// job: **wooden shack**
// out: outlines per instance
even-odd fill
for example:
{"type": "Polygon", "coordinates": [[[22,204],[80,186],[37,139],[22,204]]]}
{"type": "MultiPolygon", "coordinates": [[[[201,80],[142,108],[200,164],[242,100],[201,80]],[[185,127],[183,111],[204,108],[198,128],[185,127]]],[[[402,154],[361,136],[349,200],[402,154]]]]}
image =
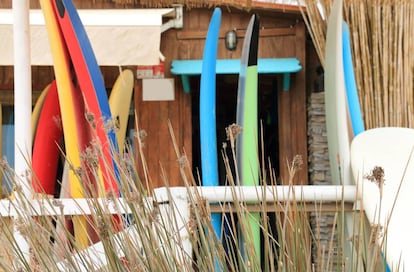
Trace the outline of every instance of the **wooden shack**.
{"type": "MultiPolygon", "coordinates": [[[[301,66],[300,71],[288,75],[290,80],[287,89],[284,81],[287,77],[282,73],[265,73],[259,75],[259,106],[264,133],[264,148],[266,157],[270,157],[281,183],[287,183],[289,175],[287,164],[296,155],[301,155],[304,163],[301,170],[295,176],[294,183],[308,184],[307,153],[306,98],[307,94],[307,45],[306,30],[298,7],[249,1],[183,1],[183,27],[179,29],[170,29],[162,33],[160,50],[164,57],[164,77],[174,79],[174,99],[166,101],[144,101],[142,79],[136,79],[135,86],[134,108],[137,114],[138,120],[130,124],[138,124],[138,130],[135,134],[140,136],[143,142],[143,149],[152,187],[159,187],[167,183],[171,186],[184,185],[179,170],[179,160],[173,146],[168,124],[173,128],[176,143],[182,155],[186,155],[195,173],[200,166],[199,157],[198,112],[199,76],[190,77],[190,92],[185,92],[181,75],[171,74],[171,63],[176,60],[196,60],[202,58],[204,41],[213,7],[216,3],[222,7],[222,19],[218,55],[218,59],[236,59],[240,57],[244,33],[251,15],[254,11],[260,16],[261,26],[258,55],[260,59],[296,58],[301,66]],[[230,30],[236,30],[239,45],[233,52],[225,48],[225,33],[230,30]]],[[[217,75],[217,109],[219,146],[226,141],[224,131],[225,127],[235,122],[235,113],[237,90],[237,75],[233,74],[217,75]]],[[[87,9],[167,7],[172,3],[156,1],[75,0],[75,5],[80,9],[87,9]]],[[[0,104],[10,106],[13,102],[13,66],[0,66],[0,104]]],[[[53,66],[32,66],[32,77],[33,101],[40,92],[54,77],[53,66]]],[[[119,72],[119,67],[111,66],[101,66],[106,86],[110,90],[119,72]]],[[[0,1],[0,8],[11,8],[11,0],[0,1]]],[[[31,8],[36,9],[40,8],[38,1],[32,0],[31,8]]],[[[129,66],[120,68],[136,70],[138,66],[129,66]]],[[[141,165],[141,157],[137,155],[137,164],[141,165]]]]}

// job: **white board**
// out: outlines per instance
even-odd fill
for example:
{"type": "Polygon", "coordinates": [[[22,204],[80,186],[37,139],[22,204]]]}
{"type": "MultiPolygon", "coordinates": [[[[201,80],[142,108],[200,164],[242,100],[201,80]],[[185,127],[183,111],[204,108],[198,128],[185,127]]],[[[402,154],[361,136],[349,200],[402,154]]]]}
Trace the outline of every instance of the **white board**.
{"type": "Polygon", "coordinates": [[[336,0],[333,4],[329,18],[327,32],[325,57],[326,61],[325,72],[325,104],[329,155],[330,167],[333,184],[337,185],[342,184],[350,185],[352,182],[350,175],[349,151],[350,147],[349,131],[347,119],[347,110],[343,62],[342,47],[342,0],[336,0]]]}
{"type": "Polygon", "coordinates": [[[143,101],[174,101],[175,99],[174,78],[158,78],[156,79],[142,79],[143,87],[143,101]]]}
{"type": "Polygon", "coordinates": [[[401,258],[400,272],[404,264],[404,271],[414,271],[414,214],[413,210],[414,204],[414,160],[411,153],[414,147],[414,129],[402,128],[393,128],[388,127],[368,130],[355,137],[351,145],[351,165],[353,175],[358,185],[358,191],[362,192],[362,204],[366,215],[371,224],[380,224],[385,230],[384,255],[390,268],[395,271],[401,258]],[[381,167],[384,171],[385,184],[383,186],[381,202],[379,185],[363,177],[370,175],[375,166],[381,167]]]}

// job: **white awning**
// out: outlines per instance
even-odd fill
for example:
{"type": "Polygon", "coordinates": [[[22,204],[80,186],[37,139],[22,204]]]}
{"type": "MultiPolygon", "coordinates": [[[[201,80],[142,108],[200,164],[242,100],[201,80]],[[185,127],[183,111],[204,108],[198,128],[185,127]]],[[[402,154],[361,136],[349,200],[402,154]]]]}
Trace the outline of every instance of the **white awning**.
{"type": "MultiPolygon", "coordinates": [[[[99,65],[106,66],[133,65],[153,65],[159,63],[160,51],[160,36],[166,27],[163,24],[163,16],[170,17],[177,17],[175,8],[169,8],[167,9],[125,9],[78,10],[79,14],[87,32],[97,59],[99,65]]],[[[30,10],[31,52],[31,64],[40,66],[45,65],[49,66],[53,65],[49,42],[44,20],[43,14],[41,10],[30,10]]],[[[13,14],[11,9],[0,9],[0,65],[13,65],[13,14]]]]}

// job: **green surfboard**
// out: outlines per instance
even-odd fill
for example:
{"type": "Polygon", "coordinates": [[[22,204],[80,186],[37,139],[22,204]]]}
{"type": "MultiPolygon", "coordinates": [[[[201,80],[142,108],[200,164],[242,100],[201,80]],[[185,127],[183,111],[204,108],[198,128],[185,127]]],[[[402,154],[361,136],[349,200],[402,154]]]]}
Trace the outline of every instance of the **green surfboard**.
{"type": "MultiPolygon", "coordinates": [[[[252,15],[246,33],[242,50],[241,63],[238,88],[237,109],[237,124],[242,127],[242,131],[237,140],[236,147],[236,154],[238,166],[238,172],[241,185],[250,186],[259,185],[258,137],[258,68],[257,64],[258,54],[259,22],[258,15],[252,15]]],[[[244,256],[251,255],[245,249],[246,239],[248,239],[253,243],[256,256],[260,259],[261,250],[260,243],[260,213],[254,213],[247,216],[247,227],[249,236],[242,237],[241,242],[243,243],[240,247],[244,252],[244,256]]]]}

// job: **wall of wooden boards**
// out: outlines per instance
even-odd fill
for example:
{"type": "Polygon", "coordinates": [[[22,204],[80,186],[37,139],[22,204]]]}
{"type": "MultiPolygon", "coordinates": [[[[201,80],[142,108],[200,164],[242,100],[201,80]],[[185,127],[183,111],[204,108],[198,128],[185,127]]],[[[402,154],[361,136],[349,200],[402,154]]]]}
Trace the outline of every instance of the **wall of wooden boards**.
{"type": "MultiPolygon", "coordinates": [[[[261,31],[259,45],[259,58],[274,58],[295,57],[299,59],[303,67],[300,72],[292,75],[290,91],[284,93],[281,89],[278,93],[279,111],[279,137],[280,177],[282,182],[287,183],[289,175],[287,163],[291,161],[295,155],[301,155],[304,163],[292,182],[296,183],[307,184],[307,146],[306,141],[307,137],[306,122],[306,44],[305,27],[296,15],[291,15],[260,10],[259,14],[261,21],[261,31]]],[[[204,41],[212,11],[205,9],[192,9],[185,12],[184,17],[184,28],[180,30],[171,30],[162,35],[162,52],[167,57],[166,66],[166,72],[172,59],[202,59],[204,41]]],[[[241,46],[243,41],[244,33],[251,15],[245,12],[236,10],[222,9],[223,13],[222,18],[218,54],[218,58],[239,58],[241,54],[241,46]],[[231,52],[225,48],[224,38],[225,32],[235,28],[239,38],[239,45],[235,51],[231,52]]],[[[190,119],[180,127],[180,132],[186,138],[190,139],[191,124],[190,119]]],[[[185,99],[181,103],[181,113],[190,114],[189,95],[184,94],[185,99]]],[[[190,142],[185,142],[185,149],[187,156],[191,154],[190,142]]],[[[176,92],[179,96],[181,100],[182,88],[180,84],[176,84],[176,92]]],[[[157,112],[162,112],[160,107],[153,107],[149,110],[156,116],[157,112]]],[[[161,154],[168,154],[166,149],[163,153],[160,149],[161,154]]],[[[176,81],[180,82],[180,78],[176,76],[176,81]]]]}

